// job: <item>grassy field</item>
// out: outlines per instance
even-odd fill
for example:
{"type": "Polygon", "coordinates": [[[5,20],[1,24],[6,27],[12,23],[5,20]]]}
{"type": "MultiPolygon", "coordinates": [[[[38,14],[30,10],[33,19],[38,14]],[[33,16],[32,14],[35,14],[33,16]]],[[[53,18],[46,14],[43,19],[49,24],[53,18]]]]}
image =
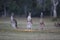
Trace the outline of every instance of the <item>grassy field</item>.
{"type": "Polygon", "coordinates": [[[39,22],[41,20],[39,18],[33,18],[33,25],[32,25],[32,30],[35,30],[35,31],[31,31],[29,32],[29,31],[25,31],[27,24],[26,18],[16,18],[18,23],[19,30],[14,29],[11,27],[11,25],[10,25],[10,18],[0,18],[0,40],[60,40],[60,28],[58,28],[54,26],[54,22],[52,22],[50,18],[44,18],[44,22],[45,22],[45,27],[44,27],[44,30],[42,30],[40,29],[39,22]],[[39,31],[36,31],[36,30],[39,30],[39,31]],[[20,29],[22,29],[20,30],[20,29]],[[22,30],[22,31],[21,31],[22,30]]]}

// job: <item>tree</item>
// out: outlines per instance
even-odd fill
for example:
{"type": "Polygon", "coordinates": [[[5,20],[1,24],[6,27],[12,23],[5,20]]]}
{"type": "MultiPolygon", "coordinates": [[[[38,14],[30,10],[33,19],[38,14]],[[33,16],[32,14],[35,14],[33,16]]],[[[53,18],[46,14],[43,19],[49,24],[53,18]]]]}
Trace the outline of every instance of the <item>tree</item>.
{"type": "Polygon", "coordinates": [[[58,4],[58,0],[51,0],[53,3],[53,18],[57,18],[57,14],[56,9],[58,4]]]}

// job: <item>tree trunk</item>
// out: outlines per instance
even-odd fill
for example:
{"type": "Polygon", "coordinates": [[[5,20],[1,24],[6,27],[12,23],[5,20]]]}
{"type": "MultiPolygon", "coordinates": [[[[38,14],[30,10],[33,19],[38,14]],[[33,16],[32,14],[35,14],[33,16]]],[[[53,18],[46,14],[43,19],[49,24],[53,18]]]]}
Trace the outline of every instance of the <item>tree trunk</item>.
{"type": "Polygon", "coordinates": [[[57,18],[56,8],[55,10],[54,8],[53,13],[53,17],[56,18],[57,18]]]}
{"type": "Polygon", "coordinates": [[[51,5],[51,11],[50,9],[51,16],[49,17],[52,17],[53,13],[53,7],[51,5]]]}
{"type": "Polygon", "coordinates": [[[8,16],[7,15],[6,10],[6,6],[4,4],[4,17],[8,16]]]}
{"type": "Polygon", "coordinates": [[[27,16],[27,6],[25,4],[24,8],[25,16],[27,16]]]}
{"type": "Polygon", "coordinates": [[[53,18],[57,18],[57,15],[56,8],[58,4],[58,0],[56,3],[55,0],[53,0],[53,8],[54,6],[53,13],[53,18]]]}

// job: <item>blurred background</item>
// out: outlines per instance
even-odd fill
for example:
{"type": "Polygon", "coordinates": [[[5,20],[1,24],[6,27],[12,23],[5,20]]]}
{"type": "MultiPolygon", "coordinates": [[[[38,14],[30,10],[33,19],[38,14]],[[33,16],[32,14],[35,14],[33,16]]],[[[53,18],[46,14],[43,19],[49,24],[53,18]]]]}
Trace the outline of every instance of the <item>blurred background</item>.
{"type": "Polygon", "coordinates": [[[59,2],[58,3],[56,7],[56,14],[58,18],[60,15],[60,0],[0,0],[0,17],[5,16],[6,16],[6,17],[11,15],[12,11],[13,12],[15,16],[23,17],[27,17],[28,13],[31,12],[32,13],[32,17],[39,17],[41,12],[45,13],[44,14],[44,17],[48,17],[46,16],[51,17],[53,17],[54,13],[53,14],[54,7],[54,3],[55,3],[59,2]]]}

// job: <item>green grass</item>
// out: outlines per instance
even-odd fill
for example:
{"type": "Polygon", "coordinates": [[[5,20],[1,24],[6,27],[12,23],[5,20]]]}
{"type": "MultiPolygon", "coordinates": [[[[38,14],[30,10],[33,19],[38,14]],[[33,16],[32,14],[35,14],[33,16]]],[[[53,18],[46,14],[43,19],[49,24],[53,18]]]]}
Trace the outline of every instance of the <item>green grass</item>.
{"type": "MultiPolygon", "coordinates": [[[[11,23],[9,18],[4,18],[6,19],[1,18],[0,23],[0,29],[5,29],[9,30],[7,29],[12,30],[13,28],[12,26],[11,28],[11,23]]],[[[54,25],[54,22],[53,22],[49,19],[46,18],[46,20],[44,17],[45,27],[44,26],[45,30],[49,30],[47,29],[51,30],[53,30],[51,29],[56,30],[60,28],[56,28],[54,25]]],[[[27,23],[26,18],[16,18],[18,23],[18,27],[21,29],[26,29],[27,27],[27,23]]],[[[33,18],[33,22],[32,29],[40,29],[40,24],[39,23],[40,19],[38,18],[33,18]]]]}
{"type": "MultiPolygon", "coordinates": [[[[56,28],[54,25],[53,27],[54,23],[53,25],[54,21],[53,23],[50,19],[45,18],[47,19],[44,19],[44,21],[46,25],[45,27],[47,28],[44,30],[36,31],[32,32],[26,31],[22,31],[14,29],[11,27],[9,18],[4,18],[6,19],[1,18],[0,21],[0,40],[60,40],[60,30],[59,32],[60,28],[56,28]],[[53,30],[53,31],[52,32],[52,30],[53,30]],[[54,30],[55,30],[55,31],[54,32],[54,30]]],[[[26,29],[27,23],[26,18],[16,18],[18,23],[18,27],[21,29],[26,29]]],[[[32,29],[39,29],[40,25],[39,27],[39,19],[37,18],[33,18],[33,22],[32,29]]]]}

